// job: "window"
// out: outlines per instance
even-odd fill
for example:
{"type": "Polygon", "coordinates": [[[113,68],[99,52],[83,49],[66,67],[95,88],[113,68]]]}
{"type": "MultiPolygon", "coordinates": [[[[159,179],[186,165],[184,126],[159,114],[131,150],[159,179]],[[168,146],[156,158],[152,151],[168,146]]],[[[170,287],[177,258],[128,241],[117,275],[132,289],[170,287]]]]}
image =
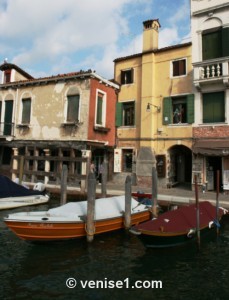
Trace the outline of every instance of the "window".
{"type": "Polygon", "coordinates": [[[13,125],[12,121],[13,115],[13,111],[14,101],[12,100],[7,100],[5,101],[5,105],[4,122],[4,129],[3,134],[6,135],[12,135],[13,133],[13,125]]]}
{"type": "Polygon", "coordinates": [[[177,98],[173,99],[172,97],[172,101],[173,117],[173,124],[186,123],[187,123],[187,108],[186,97],[180,97],[182,98],[177,98]]]}
{"type": "Polygon", "coordinates": [[[172,77],[175,77],[182,76],[186,75],[186,59],[179,59],[181,60],[176,60],[172,62],[172,77]]]}
{"type": "Polygon", "coordinates": [[[229,54],[229,29],[228,27],[222,28],[223,27],[219,27],[204,31],[202,34],[202,56],[203,60],[213,59],[228,56],[229,54]]]}
{"type": "Polygon", "coordinates": [[[188,123],[190,124],[194,122],[194,96],[195,95],[191,94],[190,95],[179,97],[165,97],[163,101],[163,123],[164,125],[169,124],[181,124],[188,123]]]}
{"type": "Polygon", "coordinates": [[[100,91],[97,91],[96,108],[96,117],[95,122],[97,126],[100,126],[105,127],[106,108],[106,95],[100,91]]]}
{"type": "Polygon", "coordinates": [[[217,92],[213,93],[207,93],[203,94],[203,123],[208,123],[225,122],[225,107],[224,92],[217,92]]]}
{"type": "Polygon", "coordinates": [[[133,67],[132,69],[124,70],[121,71],[121,83],[122,85],[129,84],[133,83],[133,76],[134,72],[133,67]]]}
{"type": "Polygon", "coordinates": [[[117,103],[116,108],[116,126],[134,126],[135,124],[135,101],[130,101],[120,103],[122,102],[117,103]]]}
{"type": "Polygon", "coordinates": [[[67,98],[67,116],[66,121],[69,122],[78,122],[79,120],[79,95],[68,95],[67,98]]]}
{"type": "Polygon", "coordinates": [[[203,32],[202,37],[202,42],[203,60],[205,60],[212,59],[221,57],[222,55],[222,32],[221,28],[220,28],[215,29],[210,31],[211,32],[207,31],[203,32]]]}
{"type": "Polygon", "coordinates": [[[96,125],[100,125],[100,126],[104,125],[103,118],[103,109],[104,101],[103,97],[104,99],[104,94],[102,94],[98,92],[97,95],[96,112],[96,125]]]}
{"type": "Polygon", "coordinates": [[[123,125],[126,126],[133,126],[135,122],[134,123],[135,113],[135,108],[134,104],[136,103],[133,102],[125,102],[127,103],[123,103],[123,125]]]}
{"type": "Polygon", "coordinates": [[[29,98],[24,98],[26,99],[22,99],[22,118],[21,123],[24,124],[28,124],[30,123],[31,107],[31,99],[29,98]]]}
{"type": "Polygon", "coordinates": [[[5,70],[4,73],[4,83],[9,83],[11,78],[11,70],[5,70]]]}

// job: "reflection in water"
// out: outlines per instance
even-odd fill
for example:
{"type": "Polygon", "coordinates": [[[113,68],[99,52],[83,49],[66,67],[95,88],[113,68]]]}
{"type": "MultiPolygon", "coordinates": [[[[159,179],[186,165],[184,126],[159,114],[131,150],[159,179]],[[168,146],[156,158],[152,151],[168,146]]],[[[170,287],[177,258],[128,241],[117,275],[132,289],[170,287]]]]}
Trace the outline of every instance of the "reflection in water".
{"type": "MultiPolygon", "coordinates": [[[[123,231],[114,232],[96,236],[94,241],[89,245],[85,238],[64,242],[31,244],[20,240],[6,228],[2,221],[0,221],[1,234],[0,277],[1,282],[0,289],[1,299],[8,299],[110,299],[176,299],[226,299],[229,295],[228,281],[229,275],[229,265],[228,261],[229,253],[229,221],[227,218],[222,232],[217,241],[213,240],[201,243],[201,248],[198,252],[196,245],[192,245],[170,249],[146,249],[137,237],[123,231]],[[80,280],[124,280],[129,277],[130,286],[119,289],[83,289],[80,285],[80,280]],[[161,280],[163,284],[162,289],[136,289],[131,286],[138,280],[161,280]],[[72,276],[78,281],[78,285],[73,289],[67,289],[65,280],[72,276]]],[[[4,216],[5,212],[1,212],[0,217],[4,216]]]]}

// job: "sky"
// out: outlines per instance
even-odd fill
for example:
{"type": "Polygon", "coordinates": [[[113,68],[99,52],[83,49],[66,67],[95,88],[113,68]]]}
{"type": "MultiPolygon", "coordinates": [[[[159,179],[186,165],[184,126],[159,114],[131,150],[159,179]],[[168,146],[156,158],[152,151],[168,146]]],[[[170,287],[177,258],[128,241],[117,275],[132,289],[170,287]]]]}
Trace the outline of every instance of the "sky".
{"type": "Polygon", "coordinates": [[[151,19],[159,19],[161,26],[159,33],[159,48],[184,43],[190,41],[190,0],[63,0],[0,0],[0,65],[6,58],[9,63],[15,64],[36,78],[91,69],[101,76],[109,79],[113,78],[114,65],[113,59],[142,52],[142,43],[143,21],[151,19]]]}

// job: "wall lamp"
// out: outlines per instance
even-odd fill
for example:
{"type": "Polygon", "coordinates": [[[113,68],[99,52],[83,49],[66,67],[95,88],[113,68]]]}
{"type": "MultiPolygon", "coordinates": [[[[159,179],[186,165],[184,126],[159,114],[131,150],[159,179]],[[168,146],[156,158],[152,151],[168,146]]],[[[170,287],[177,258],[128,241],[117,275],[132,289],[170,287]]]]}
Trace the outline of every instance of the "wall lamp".
{"type": "Polygon", "coordinates": [[[156,108],[157,108],[157,109],[158,114],[161,110],[161,107],[159,106],[153,105],[155,104],[148,103],[146,108],[146,112],[150,112],[151,108],[150,110],[150,106],[152,106],[156,108]]]}

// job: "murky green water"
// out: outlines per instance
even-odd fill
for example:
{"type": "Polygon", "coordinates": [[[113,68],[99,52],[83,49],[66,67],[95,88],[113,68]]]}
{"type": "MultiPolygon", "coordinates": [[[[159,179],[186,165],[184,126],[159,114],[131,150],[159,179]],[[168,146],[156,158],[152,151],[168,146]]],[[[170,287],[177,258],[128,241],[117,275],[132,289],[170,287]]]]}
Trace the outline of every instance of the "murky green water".
{"type": "MultiPolygon", "coordinates": [[[[202,242],[200,252],[195,245],[170,249],[160,250],[146,249],[136,237],[122,231],[96,236],[92,244],[88,244],[85,239],[81,239],[64,242],[33,244],[22,241],[7,229],[2,220],[7,211],[0,211],[0,291],[1,299],[35,299],[39,300],[52,299],[117,299],[121,300],[136,299],[215,299],[228,299],[229,295],[229,218],[226,219],[220,237],[216,240],[202,242]],[[76,288],[67,288],[66,281],[69,277],[77,280],[76,288]],[[82,288],[80,281],[84,284],[89,281],[92,288],[82,288]],[[132,288],[136,282],[140,286],[144,284],[147,288],[132,288]],[[117,281],[120,288],[110,288],[117,281]],[[150,283],[155,288],[149,288],[150,283]],[[163,288],[157,288],[161,283],[163,288]],[[96,289],[95,284],[100,284],[96,289]]],[[[48,207],[44,206],[35,209],[43,209],[48,207]]]]}

